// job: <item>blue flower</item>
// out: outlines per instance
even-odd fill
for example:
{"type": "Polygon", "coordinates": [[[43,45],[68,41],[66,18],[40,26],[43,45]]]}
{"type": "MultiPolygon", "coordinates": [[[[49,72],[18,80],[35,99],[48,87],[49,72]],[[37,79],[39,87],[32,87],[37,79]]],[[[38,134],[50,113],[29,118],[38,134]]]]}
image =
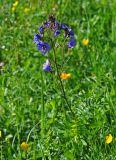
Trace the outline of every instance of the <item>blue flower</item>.
{"type": "Polygon", "coordinates": [[[45,27],[48,28],[50,27],[51,22],[47,21],[45,21],[44,24],[45,27]]]}
{"type": "Polygon", "coordinates": [[[44,42],[39,42],[37,45],[38,50],[40,50],[43,54],[47,54],[45,53],[48,52],[50,49],[50,45],[48,43],[44,42]]]}
{"type": "Polygon", "coordinates": [[[73,48],[76,44],[76,42],[73,37],[69,39],[71,40],[68,42],[68,46],[69,48],[73,48]]]}
{"type": "Polygon", "coordinates": [[[42,26],[40,26],[39,29],[38,29],[41,34],[45,33],[44,32],[44,27],[42,26]]]}
{"type": "Polygon", "coordinates": [[[64,29],[65,33],[65,37],[73,37],[74,35],[74,33],[72,29],[70,28],[66,28],[64,29]]]}
{"type": "Polygon", "coordinates": [[[66,24],[62,23],[61,24],[61,29],[67,29],[68,27],[66,24]]]}
{"type": "Polygon", "coordinates": [[[60,33],[60,31],[59,30],[55,30],[54,32],[54,36],[58,36],[60,33]]]}
{"type": "Polygon", "coordinates": [[[37,33],[34,37],[34,41],[36,44],[41,40],[41,36],[38,34],[37,33]]]}
{"type": "Polygon", "coordinates": [[[70,36],[74,36],[74,34],[73,30],[69,28],[68,31],[69,32],[68,35],[70,36]]]}
{"type": "Polygon", "coordinates": [[[49,71],[47,72],[51,71],[51,68],[49,60],[47,59],[45,63],[43,65],[43,70],[45,71],[49,71]]]}
{"type": "Polygon", "coordinates": [[[70,37],[74,36],[74,34],[73,30],[66,25],[67,24],[61,23],[61,30],[62,28],[65,32],[65,36],[68,37],[66,36],[70,37]]]}

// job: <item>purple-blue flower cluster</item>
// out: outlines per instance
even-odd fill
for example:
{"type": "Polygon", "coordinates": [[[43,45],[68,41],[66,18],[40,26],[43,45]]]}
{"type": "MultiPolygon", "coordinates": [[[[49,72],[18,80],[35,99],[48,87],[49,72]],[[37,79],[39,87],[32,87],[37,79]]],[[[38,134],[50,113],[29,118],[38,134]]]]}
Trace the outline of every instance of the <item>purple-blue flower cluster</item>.
{"type": "MultiPolygon", "coordinates": [[[[73,48],[76,44],[76,42],[74,38],[74,33],[72,29],[65,24],[63,23],[58,22],[52,14],[51,17],[50,15],[48,21],[45,21],[38,29],[39,33],[37,34],[35,34],[34,38],[34,42],[35,42],[38,49],[40,51],[44,54],[45,54],[50,51],[51,47],[50,43],[46,42],[45,38],[46,36],[45,32],[46,33],[50,33],[53,32],[53,36],[58,37],[62,32],[63,30],[64,34],[64,38],[65,38],[67,42],[67,46],[70,48],[73,48]],[[50,30],[50,32],[47,31],[50,30]]],[[[48,71],[50,71],[51,70],[50,63],[48,63],[49,61],[47,60],[43,67],[43,70],[48,71]]],[[[51,39],[51,36],[50,38],[48,34],[48,38],[51,39]]]]}

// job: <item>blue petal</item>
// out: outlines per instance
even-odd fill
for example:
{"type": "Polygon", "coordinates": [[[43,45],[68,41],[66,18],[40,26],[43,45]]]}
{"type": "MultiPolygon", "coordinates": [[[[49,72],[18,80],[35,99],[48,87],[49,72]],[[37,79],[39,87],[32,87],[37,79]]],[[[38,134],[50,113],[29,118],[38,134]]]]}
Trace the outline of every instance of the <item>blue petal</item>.
{"type": "Polygon", "coordinates": [[[69,33],[69,36],[74,36],[74,33],[72,29],[68,29],[69,33]]]}
{"type": "Polygon", "coordinates": [[[44,42],[39,42],[37,45],[38,50],[39,50],[44,54],[50,50],[50,45],[48,43],[44,42]]]}
{"type": "Polygon", "coordinates": [[[41,41],[41,36],[38,34],[37,33],[34,37],[34,42],[36,42],[37,43],[40,39],[41,41]]]}
{"type": "Polygon", "coordinates": [[[57,29],[54,33],[54,36],[58,36],[60,33],[59,29],[58,31],[57,29]]]}
{"type": "Polygon", "coordinates": [[[73,48],[76,44],[76,40],[75,42],[74,38],[71,38],[69,42],[68,41],[68,46],[69,48],[73,48]]]}
{"type": "Polygon", "coordinates": [[[61,29],[66,29],[67,28],[68,29],[67,25],[63,23],[61,23],[61,29]]]}
{"type": "Polygon", "coordinates": [[[48,58],[45,63],[43,65],[43,70],[46,71],[51,71],[51,68],[48,58]]]}
{"type": "Polygon", "coordinates": [[[44,25],[46,28],[50,27],[51,22],[47,21],[49,22],[45,21],[47,22],[44,22],[44,25]]]}
{"type": "Polygon", "coordinates": [[[38,29],[41,34],[45,33],[44,32],[44,27],[42,26],[40,26],[39,29],[38,29]]]}

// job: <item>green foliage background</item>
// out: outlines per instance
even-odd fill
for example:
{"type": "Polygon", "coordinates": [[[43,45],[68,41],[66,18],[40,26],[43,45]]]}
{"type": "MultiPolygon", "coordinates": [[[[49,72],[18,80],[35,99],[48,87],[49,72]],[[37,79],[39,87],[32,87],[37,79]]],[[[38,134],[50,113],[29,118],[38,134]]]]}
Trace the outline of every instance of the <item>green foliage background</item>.
{"type": "MultiPolygon", "coordinates": [[[[2,135],[0,139],[0,156],[1,160],[39,160],[43,159],[56,160],[116,160],[116,11],[116,1],[100,0],[60,0],[56,1],[50,0],[34,0],[26,1],[20,0],[13,14],[11,10],[14,1],[10,0],[0,0],[0,62],[4,62],[4,66],[0,70],[0,130],[2,131],[2,135]],[[53,80],[54,75],[42,72],[42,66],[45,58],[37,49],[33,41],[33,35],[38,32],[38,27],[47,19],[50,14],[54,14],[60,22],[64,22],[70,25],[74,30],[77,43],[76,47],[68,52],[64,53],[67,63],[65,67],[66,72],[71,73],[72,77],[70,79],[63,82],[68,100],[77,118],[73,117],[65,103],[61,101],[61,97],[59,87],[56,81],[53,80]],[[24,141],[29,144],[29,148],[27,152],[21,151],[20,144],[24,141]],[[109,144],[105,144],[105,138],[108,134],[112,134],[114,140],[109,144]],[[82,40],[87,37],[89,40],[89,46],[82,46],[82,40]],[[24,8],[30,8],[29,13],[24,13],[24,8]]],[[[57,55],[61,55],[60,51],[58,51],[57,55]]]]}

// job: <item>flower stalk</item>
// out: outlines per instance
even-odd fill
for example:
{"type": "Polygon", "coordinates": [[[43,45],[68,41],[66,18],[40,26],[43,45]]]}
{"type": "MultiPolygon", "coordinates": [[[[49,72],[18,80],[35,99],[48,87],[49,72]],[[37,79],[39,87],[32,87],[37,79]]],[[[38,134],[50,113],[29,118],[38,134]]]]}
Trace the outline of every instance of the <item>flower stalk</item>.
{"type": "MultiPolygon", "coordinates": [[[[65,91],[62,80],[66,80],[66,79],[70,78],[71,74],[63,73],[61,73],[63,69],[64,59],[64,47],[70,48],[71,49],[75,47],[76,46],[76,42],[74,37],[74,33],[72,29],[67,25],[62,22],[58,22],[54,16],[52,15],[50,15],[48,19],[48,21],[46,21],[38,28],[39,34],[37,32],[34,37],[34,41],[36,45],[38,50],[44,55],[48,54],[47,55],[48,59],[46,61],[43,65],[43,69],[45,72],[56,73],[56,75],[58,78],[58,79],[60,86],[62,95],[69,109],[73,116],[75,115],[71,108],[71,107],[67,99],[65,91]],[[61,61],[59,66],[59,61],[57,60],[58,56],[56,56],[56,49],[59,47],[61,47],[62,53],[62,63],[61,61]],[[53,54],[51,56],[48,52],[52,49],[53,50],[53,54]],[[63,38],[61,37],[61,41],[59,41],[58,40],[60,40],[60,36],[63,32],[63,38]],[[56,48],[57,40],[59,44],[56,48]],[[63,42],[62,40],[63,39],[64,39],[64,43],[61,42],[63,42]],[[54,63],[54,64],[52,63],[53,61],[54,63]],[[60,66],[61,68],[58,67],[60,66]],[[52,37],[53,35],[53,39],[52,37]]],[[[41,113],[41,118],[44,119],[44,118],[42,115],[44,115],[44,100],[42,97],[42,103],[43,109],[41,113]]],[[[41,127],[43,128],[44,124],[43,123],[41,127]]]]}
{"type": "MultiPolygon", "coordinates": [[[[60,84],[61,87],[62,93],[63,94],[63,97],[64,98],[67,105],[73,116],[75,116],[74,112],[72,110],[68,102],[66,95],[65,93],[64,87],[61,78],[60,78],[60,73],[59,73],[58,64],[57,64],[57,58],[56,57],[55,49],[54,48],[53,42],[52,42],[52,47],[53,47],[53,53],[54,53],[54,62],[55,62],[55,68],[56,68],[57,77],[58,77],[60,84]]],[[[51,40],[52,41],[52,40],[51,40]]]]}

